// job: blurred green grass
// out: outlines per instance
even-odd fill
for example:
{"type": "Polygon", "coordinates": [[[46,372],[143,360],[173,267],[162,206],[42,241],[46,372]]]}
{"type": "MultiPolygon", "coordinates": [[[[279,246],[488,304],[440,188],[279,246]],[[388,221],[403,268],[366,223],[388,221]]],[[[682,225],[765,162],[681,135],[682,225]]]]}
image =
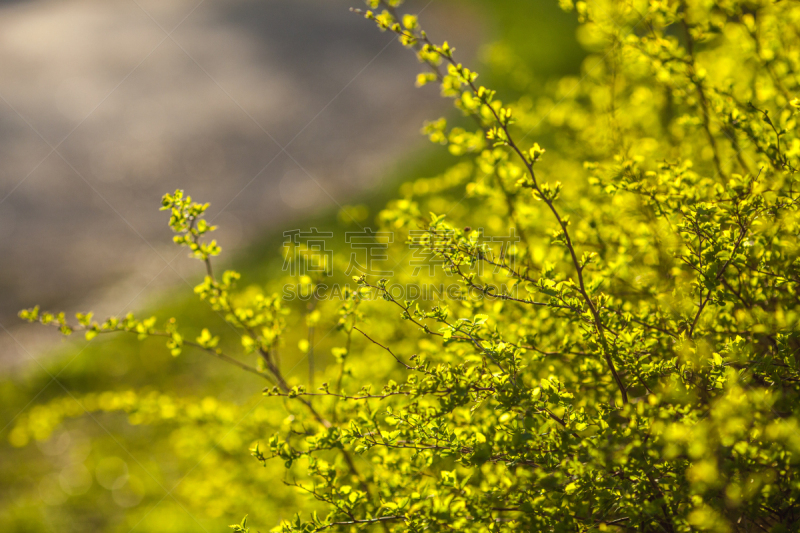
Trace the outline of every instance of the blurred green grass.
{"type": "MultiPolygon", "coordinates": [[[[0,493],[0,531],[129,531],[133,528],[150,531],[176,531],[218,530],[249,510],[244,508],[205,513],[190,501],[181,501],[165,495],[164,487],[171,488],[192,466],[176,459],[167,445],[173,428],[129,425],[123,415],[97,415],[67,422],[68,433],[17,449],[8,443],[15,417],[55,398],[111,390],[148,390],[165,392],[176,397],[207,397],[245,405],[258,401],[264,382],[212,358],[188,351],[174,359],[158,339],[139,341],[133,336],[120,335],[87,341],[76,338],[65,342],[53,355],[42,359],[43,368],[34,363],[0,381],[0,422],[5,427],[0,433],[0,479],[5,490],[0,493]],[[114,456],[126,463],[140,500],[132,506],[114,495],[94,481],[84,494],[61,494],[53,476],[82,461],[95,466],[114,456]],[[71,441],[60,450],[59,438],[71,441]]],[[[555,1],[469,0],[470,7],[483,15],[489,44],[476,60],[482,83],[497,89],[501,99],[511,99],[523,91],[534,94],[551,78],[578,73],[584,54],[575,39],[575,17],[562,12],[555,1]],[[512,50],[525,69],[501,62],[490,69],[484,62],[493,50],[512,50]]],[[[398,171],[384,177],[381,187],[364,197],[348,199],[348,203],[368,206],[371,218],[395,195],[400,184],[410,179],[437,175],[457,160],[445,150],[431,146],[409,156],[398,171]]],[[[180,324],[216,325],[224,346],[239,344],[222,319],[198,301],[188,286],[176,286],[152,304],[141,316],[157,315],[160,322],[174,315],[180,324]]],[[[223,255],[222,265],[242,272],[241,288],[251,284],[263,285],[281,274],[282,231],[265,235],[232,258],[223,255]]],[[[266,526],[280,515],[279,502],[252,493],[253,509],[266,526]]],[[[336,210],[331,209],[297,225],[342,233],[336,210]]],[[[299,360],[284,359],[285,368],[295,368],[295,375],[306,370],[299,360]]],[[[197,276],[189,282],[200,282],[203,270],[198,263],[197,276]]],[[[242,450],[241,461],[251,463],[247,450],[242,450]]],[[[316,353],[330,353],[324,341],[316,353]]],[[[153,205],[153,216],[165,216],[153,205]]],[[[460,118],[453,112],[449,117],[457,122],[460,118]]],[[[41,334],[58,335],[53,330],[41,334]]],[[[323,354],[319,366],[326,365],[323,354]]],[[[254,460],[250,466],[259,469],[254,460]]]]}

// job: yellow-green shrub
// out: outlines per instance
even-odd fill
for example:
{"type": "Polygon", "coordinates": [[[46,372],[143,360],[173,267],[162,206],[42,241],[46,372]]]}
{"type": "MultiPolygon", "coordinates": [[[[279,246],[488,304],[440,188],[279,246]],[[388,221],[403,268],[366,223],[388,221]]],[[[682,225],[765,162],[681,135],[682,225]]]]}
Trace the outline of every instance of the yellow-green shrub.
{"type": "MultiPolygon", "coordinates": [[[[438,84],[466,118],[453,128],[442,119],[425,125],[425,134],[464,160],[440,176],[407,183],[377,219],[382,230],[395,234],[380,265],[393,276],[356,275],[341,299],[317,298],[304,307],[281,300],[280,285],[299,282],[316,287],[342,280],[349,259],[346,250],[331,256],[333,276],[276,279],[274,286],[236,291],[236,272],[216,273],[211,264],[220,247],[206,240],[205,208],[179,191],[163,198],[177,242],[206,264],[208,275],[195,292],[241,334],[240,354],[221,347],[214,331],[189,339],[176,323],[128,318],[97,323],[83,315],[72,325],[65,318],[28,310],[22,318],[56,325],[66,334],[85,329],[87,335],[118,331],[165,337],[174,356],[191,347],[270,380],[265,394],[283,399],[293,415],[281,432],[253,439],[252,455],[261,463],[284,462],[287,483],[321,502],[322,514],[301,513],[278,527],[285,532],[382,528],[386,531],[583,531],[612,528],[648,531],[796,531],[800,526],[798,391],[800,377],[798,205],[800,58],[800,5],[792,1],[620,0],[559,3],[581,19],[580,41],[591,51],[580,78],[566,78],[505,104],[456,58],[450,45],[431,43],[415,16],[398,13],[399,3],[373,0],[363,14],[415,51],[427,69],[417,82],[438,84]],[[287,378],[277,353],[295,346],[312,358],[321,338],[332,343],[335,362],[321,372],[319,387],[287,378]],[[395,297],[394,287],[453,285],[458,289],[435,299],[395,297]],[[423,254],[428,277],[415,268],[408,243],[423,254]],[[488,237],[519,236],[508,247],[488,237]]],[[[108,401],[140,420],[164,415],[161,403],[134,395],[108,401]]],[[[49,416],[23,418],[12,434],[20,443],[68,416],[52,404],[49,416]]],[[[201,409],[180,403],[181,425],[199,424],[201,409]]],[[[297,255],[299,261],[312,260],[308,248],[297,255]]],[[[264,433],[280,428],[264,423],[264,433]]]]}

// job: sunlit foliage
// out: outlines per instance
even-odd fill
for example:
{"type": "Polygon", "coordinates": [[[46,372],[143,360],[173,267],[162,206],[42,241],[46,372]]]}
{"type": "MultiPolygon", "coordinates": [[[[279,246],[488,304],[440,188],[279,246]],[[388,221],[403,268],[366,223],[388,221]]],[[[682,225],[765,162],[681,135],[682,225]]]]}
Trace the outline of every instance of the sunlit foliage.
{"type": "MultiPolygon", "coordinates": [[[[381,230],[395,234],[381,267],[393,276],[357,274],[339,298],[317,298],[302,307],[282,300],[277,287],[290,282],[317,287],[329,279],[321,275],[277,279],[274,286],[237,289],[237,272],[215,272],[211,259],[220,252],[202,215],[206,208],[178,191],[163,198],[177,242],[205,264],[207,277],[194,291],[240,333],[241,346],[222,346],[212,327],[189,337],[176,322],[129,317],[97,323],[84,314],[75,322],[34,309],[22,313],[23,318],[91,336],[114,332],[164,337],[173,356],[202,351],[269,380],[264,393],[292,414],[281,424],[255,416],[235,431],[235,444],[251,445],[250,469],[282,467],[281,478],[314,503],[277,527],[284,533],[376,529],[387,531],[797,531],[800,526],[800,381],[798,202],[800,75],[800,5],[793,1],[620,0],[559,3],[580,19],[579,41],[591,52],[580,76],[562,79],[544,88],[529,86],[517,100],[502,103],[446,42],[432,43],[414,15],[399,13],[400,3],[371,1],[362,14],[415,52],[425,68],[417,84],[437,83],[464,116],[453,125],[442,119],[428,123],[423,132],[462,160],[440,176],[410,182],[377,218],[381,230]],[[317,382],[286,378],[279,352],[299,349],[313,360],[318,338],[331,329],[333,363],[318,372],[317,382]],[[432,299],[397,296],[393,286],[455,284],[458,289],[432,299]],[[409,262],[409,242],[436,268],[415,269],[409,262]],[[500,248],[489,236],[516,236],[500,248]]],[[[185,428],[216,427],[228,408],[151,395],[125,394],[86,399],[87,410],[122,410],[137,423],[154,423],[168,416],[185,428]]],[[[17,445],[48,435],[65,418],[83,413],[58,400],[20,420],[11,435],[17,445]]],[[[495,49],[494,60],[517,69],[512,51],[495,49]]],[[[347,263],[346,250],[331,258],[340,280],[347,263]]],[[[233,530],[249,531],[245,520],[233,530]]],[[[312,260],[304,249],[297,260],[312,260]]]]}

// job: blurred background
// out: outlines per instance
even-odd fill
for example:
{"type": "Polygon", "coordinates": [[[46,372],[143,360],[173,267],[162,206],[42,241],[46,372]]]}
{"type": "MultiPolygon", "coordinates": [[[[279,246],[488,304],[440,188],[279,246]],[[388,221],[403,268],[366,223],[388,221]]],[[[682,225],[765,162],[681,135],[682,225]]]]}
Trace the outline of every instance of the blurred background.
{"type": "MultiPolygon", "coordinates": [[[[210,202],[209,217],[218,226],[225,262],[259,283],[280,274],[282,232],[296,228],[341,229],[335,213],[344,205],[366,205],[372,218],[405,180],[434,175],[453,164],[454,158],[419,135],[423,121],[456,114],[434,86],[414,88],[419,62],[392,37],[347,9],[364,5],[350,0],[0,0],[0,488],[0,531],[220,531],[256,507],[263,530],[269,529],[294,500],[248,457],[246,438],[221,447],[206,434],[178,434],[172,429],[131,426],[122,415],[83,416],[32,444],[14,438],[14,427],[22,421],[45,417],[44,403],[109,390],[147,390],[230,402],[248,409],[260,398],[261,382],[211,361],[170,357],[162,343],[125,338],[62,341],[56,331],[20,323],[17,311],[38,304],[47,310],[94,311],[97,318],[134,312],[178,317],[182,323],[219,320],[196,304],[191,288],[203,277],[198,265],[173,245],[166,214],[158,211],[163,193],[182,188],[199,201],[210,202]],[[206,477],[227,459],[227,478],[212,480],[206,477]],[[221,490],[230,496],[224,505],[214,498],[221,490]],[[252,484],[265,482],[265,490],[253,492],[252,484]],[[239,464],[256,468],[239,473],[239,464]]],[[[575,40],[575,17],[559,10],[556,0],[414,0],[404,10],[417,14],[433,41],[449,40],[459,60],[478,69],[483,83],[498,89],[502,98],[537,93],[559,75],[579,75],[584,53],[575,40]]]]}
{"type": "MultiPolygon", "coordinates": [[[[348,0],[206,0],[136,1],[61,0],[2,2],[0,10],[0,323],[10,330],[17,330],[16,311],[36,303],[50,309],[89,306],[101,314],[120,314],[139,307],[155,289],[182,281],[185,254],[176,254],[165,220],[157,211],[162,194],[180,188],[212,204],[210,216],[221,228],[219,238],[231,252],[265,232],[379,187],[392,164],[422,140],[418,133],[423,120],[447,108],[435,89],[413,90],[418,61],[391,37],[348,10],[348,0]]],[[[446,3],[411,3],[411,11],[422,11],[433,35],[444,34],[469,57],[474,56],[483,30],[473,8],[446,9],[446,3]]],[[[25,359],[4,331],[0,365],[25,359]]]]}

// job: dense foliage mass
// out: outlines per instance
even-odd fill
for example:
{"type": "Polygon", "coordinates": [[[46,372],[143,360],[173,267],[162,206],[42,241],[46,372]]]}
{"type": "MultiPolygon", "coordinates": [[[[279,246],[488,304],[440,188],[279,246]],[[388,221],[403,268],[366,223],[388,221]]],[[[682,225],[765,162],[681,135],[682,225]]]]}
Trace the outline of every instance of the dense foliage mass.
{"type": "MultiPolygon", "coordinates": [[[[529,87],[517,101],[504,103],[456,58],[450,45],[431,42],[415,16],[398,13],[399,2],[373,2],[362,14],[415,51],[427,69],[417,83],[437,83],[465,117],[452,126],[443,119],[425,125],[425,134],[463,160],[440,176],[404,184],[401,197],[380,213],[379,264],[358,272],[348,251],[320,257],[316,248],[292,244],[287,259],[306,266],[272,286],[237,289],[237,272],[215,272],[211,259],[220,252],[199,205],[179,191],[163,198],[177,242],[205,264],[207,275],[195,292],[240,333],[241,345],[226,345],[208,328],[195,338],[172,320],[113,318],[99,324],[82,314],[76,324],[33,308],[22,317],[91,336],[118,331],[165,338],[173,355],[197,349],[266,378],[273,408],[244,423],[250,433],[268,430],[269,412],[291,415],[252,441],[252,469],[264,464],[309,497],[308,509],[277,527],[281,531],[579,531],[617,529],[648,531],[797,531],[800,527],[800,458],[799,211],[800,5],[793,1],[621,0],[559,3],[580,17],[580,40],[591,52],[581,78],[564,78],[545,89],[529,87]],[[332,364],[318,372],[319,386],[288,379],[279,354],[295,345],[313,361],[315,344],[326,336],[337,339],[332,364]],[[329,285],[345,271],[354,279],[333,298],[329,285]],[[277,288],[289,285],[293,294],[313,294],[300,304],[286,301],[277,288]]],[[[170,417],[189,429],[226,416],[223,407],[128,393],[88,398],[88,409],[126,411],[138,424],[170,417]]],[[[63,419],[83,412],[57,400],[34,416],[22,417],[11,436],[19,444],[48,435],[63,419]]],[[[497,50],[495,60],[517,74],[525,70],[507,51],[497,50]]]]}

